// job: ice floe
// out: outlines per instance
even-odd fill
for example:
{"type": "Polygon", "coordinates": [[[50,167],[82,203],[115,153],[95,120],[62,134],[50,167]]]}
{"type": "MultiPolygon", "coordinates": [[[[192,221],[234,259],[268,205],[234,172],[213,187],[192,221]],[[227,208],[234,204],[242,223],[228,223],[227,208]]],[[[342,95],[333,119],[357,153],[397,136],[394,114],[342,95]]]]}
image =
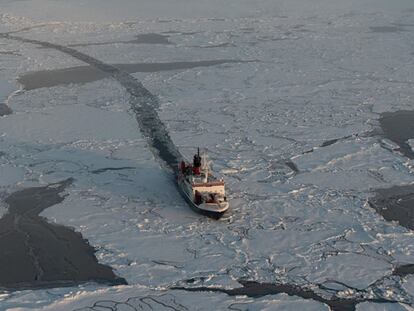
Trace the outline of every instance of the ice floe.
{"type": "MultiPolygon", "coordinates": [[[[71,177],[75,179],[63,202],[44,211],[42,215],[51,221],[75,228],[96,248],[99,262],[113,267],[131,285],[111,288],[93,284],[57,289],[6,293],[0,297],[0,308],[33,308],[46,306],[50,311],[92,307],[98,301],[118,301],[122,307],[130,298],[135,302],[143,301],[155,308],[165,303],[190,309],[196,303],[203,310],[234,308],[254,310],[329,310],[323,303],[282,294],[257,298],[228,296],[222,293],[203,293],[169,290],[171,286],[237,288],[239,279],[292,284],[312,288],[327,296],[380,298],[402,301],[390,304],[360,303],[357,310],[410,310],[404,303],[412,303],[414,296],[410,277],[402,278],[392,275],[395,265],[414,262],[413,233],[395,223],[386,221],[366,204],[374,189],[413,183],[410,160],[397,152],[398,146],[377,134],[379,113],[412,108],[412,29],[406,25],[403,31],[386,31],[394,21],[411,24],[413,15],[396,12],[383,3],[375,9],[369,8],[366,0],[360,12],[349,12],[351,4],[330,4],[319,17],[313,13],[315,6],[306,4],[302,17],[288,2],[279,1],[278,16],[240,14],[248,5],[246,1],[234,12],[227,11],[222,20],[195,16],[164,21],[154,16],[128,22],[128,17],[135,18],[139,12],[122,15],[122,22],[105,23],[106,13],[96,12],[95,16],[79,15],[76,19],[99,19],[101,23],[76,23],[70,11],[51,20],[38,8],[31,14],[18,3],[7,2],[0,23],[1,31],[24,29],[15,35],[68,45],[104,62],[112,64],[216,60],[233,59],[248,61],[132,75],[159,97],[158,113],[180,151],[189,158],[197,146],[207,147],[217,170],[223,173],[229,186],[230,211],[221,221],[213,221],[193,213],[177,193],[172,175],[160,165],[142,136],[128,104],[129,95],[115,80],[108,78],[93,82],[63,85],[21,92],[9,100],[15,114],[0,119],[1,193],[9,193],[17,189],[57,182],[71,177]],[[165,34],[171,44],[126,43],[143,34],[165,34]]],[[[16,51],[0,57],[4,77],[13,80],[29,71],[66,69],[85,64],[50,48],[0,38],[0,51],[16,51]]],[[[57,1],[49,12],[60,12],[67,4],[57,1]]],[[[9,95],[13,88],[0,91],[0,97],[9,95]]],[[[274,6],[264,1],[260,10],[274,6]]]]}

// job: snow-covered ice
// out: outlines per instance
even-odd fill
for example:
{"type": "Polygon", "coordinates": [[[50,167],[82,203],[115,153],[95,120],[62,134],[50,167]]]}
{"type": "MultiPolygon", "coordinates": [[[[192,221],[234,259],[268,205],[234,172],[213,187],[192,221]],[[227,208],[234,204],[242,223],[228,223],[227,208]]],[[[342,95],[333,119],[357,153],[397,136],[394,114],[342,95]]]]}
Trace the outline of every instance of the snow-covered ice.
{"type": "MultiPolygon", "coordinates": [[[[234,308],[250,310],[330,310],[320,302],[280,294],[259,298],[231,297],[223,293],[201,293],[170,290],[171,286],[237,288],[239,279],[293,284],[313,288],[328,296],[334,292],[343,297],[365,296],[400,301],[388,304],[365,302],[358,305],[357,310],[409,310],[414,298],[412,277],[402,279],[390,275],[397,264],[414,262],[413,232],[381,218],[367,203],[374,189],[414,183],[412,162],[396,151],[397,146],[377,135],[379,113],[413,108],[414,64],[413,60],[414,24],[411,1],[334,1],[259,1],[253,12],[251,1],[229,1],[225,8],[196,1],[192,4],[179,0],[166,13],[163,1],[123,1],[113,11],[113,2],[32,0],[1,2],[0,26],[2,32],[23,29],[17,36],[67,45],[108,64],[212,60],[226,59],[246,62],[159,72],[132,74],[160,99],[158,113],[180,151],[189,158],[197,146],[208,148],[215,170],[223,173],[229,186],[230,211],[221,221],[213,221],[193,213],[178,194],[171,174],[150,151],[128,104],[130,94],[114,80],[107,78],[84,84],[61,85],[15,93],[8,101],[14,113],[0,118],[0,199],[17,189],[56,182],[71,177],[75,179],[63,202],[44,211],[42,215],[51,221],[75,228],[96,248],[99,262],[110,266],[131,285],[112,288],[90,284],[58,289],[14,292],[0,295],[0,309],[44,307],[48,310],[66,310],[87,307],[102,299],[125,302],[133,296],[160,307],[159,299],[190,308],[196,303],[201,310],[234,308]],[[171,44],[132,43],[138,34],[163,34],[171,44]]],[[[0,101],[9,97],[17,88],[10,82],[29,71],[58,69],[86,65],[79,60],[55,50],[0,37],[0,101]]],[[[0,216],[6,211],[0,200],[0,216]]]]}
{"type": "MultiPolygon", "coordinates": [[[[43,309],[45,311],[54,310],[52,311],[68,310],[68,307],[78,310],[99,310],[111,307],[117,310],[129,310],[133,308],[140,310],[169,310],[173,309],[182,311],[187,310],[224,310],[229,309],[246,310],[266,310],[283,311],[292,310],[329,311],[328,306],[318,302],[311,302],[295,297],[290,297],[286,295],[273,295],[258,299],[254,299],[243,297],[229,297],[224,294],[198,293],[189,293],[182,291],[176,291],[172,294],[161,291],[162,292],[151,291],[145,288],[139,287],[126,287],[122,288],[105,290],[98,290],[94,293],[81,290],[68,296],[65,301],[55,303],[43,309]],[[106,296],[105,301],[98,301],[101,296],[106,296]],[[96,309],[84,308],[95,304],[96,309]]],[[[25,310],[20,308],[13,308],[12,311],[25,310]]]]}
{"type": "Polygon", "coordinates": [[[11,96],[13,95],[12,90],[12,84],[7,82],[7,81],[0,80],[0,117],[6,115],[10,114],[12,112],[10,108],[7,104],[11,96]]]}
{"type": "Polygon", "coordinates": [[[13,90],[13,85],[7,81],[0,79],[0,102],[3,102],[10,94],[13,90]]]}
{"type": "Polygon", "coordinates": [[[408,139],[408,143],[413,151],[414,153],[414,139],[410,139],[409,141],[408,139]]]}
{"type": "Polygon", "coordinates": [[[6,205],[2,202],[0,202],[0,219],[7,211],[7,206],[4,206],[6,205]]]}
{"type": "Polygon", "coordinates": [[[407,305],[404,305],[392,303],[380,304],[382,303],[362,303],[358,305],[356,310],[359,311],[410,311],[414,310],[413,308],[407,305]]]}

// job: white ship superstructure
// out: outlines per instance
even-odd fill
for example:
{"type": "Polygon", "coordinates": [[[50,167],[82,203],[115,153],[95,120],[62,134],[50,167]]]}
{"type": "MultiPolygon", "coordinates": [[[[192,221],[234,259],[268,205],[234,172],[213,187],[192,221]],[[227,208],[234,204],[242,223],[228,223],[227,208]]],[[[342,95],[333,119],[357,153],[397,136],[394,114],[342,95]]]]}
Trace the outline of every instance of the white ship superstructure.
{"type": "Polygon", "coordinates": [[[179,187],[192,208],[203,214],[214,217],[220,217],[229,207],[226,197],[224,180],[216,178],[211,172],[210,167],[210,163],[206,154],[200,156],[199,151],[194,156],[192,164],[181,161],[177,178],[179,187]]]}

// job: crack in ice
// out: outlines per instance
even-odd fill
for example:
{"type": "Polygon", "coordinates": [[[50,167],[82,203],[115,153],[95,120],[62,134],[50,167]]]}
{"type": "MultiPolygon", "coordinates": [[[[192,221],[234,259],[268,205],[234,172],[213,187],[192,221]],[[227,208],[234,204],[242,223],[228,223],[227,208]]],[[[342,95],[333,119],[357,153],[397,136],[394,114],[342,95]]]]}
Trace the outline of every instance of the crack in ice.
{"type": "Polygon", "coordinates": [[[108,74],[122,85],[130,95],[130,104],[137,120],[141,131],[146,138],[150,148],[156,157],[160,159],[168,166],[174,170],[176,165],[182,157],[179,151],[172,141],[164,124],[160,119],[155,109],[159,104],[158,99],[135,78],[130,74],[114,66],[105,63],[93,57],[68,47],[48,42],[11,35],[3,32],[0,36],[5,39],[16,40],[21,42],[39,45],[45,48],[49,48],[60,51],[86,63],[108,74]]]}

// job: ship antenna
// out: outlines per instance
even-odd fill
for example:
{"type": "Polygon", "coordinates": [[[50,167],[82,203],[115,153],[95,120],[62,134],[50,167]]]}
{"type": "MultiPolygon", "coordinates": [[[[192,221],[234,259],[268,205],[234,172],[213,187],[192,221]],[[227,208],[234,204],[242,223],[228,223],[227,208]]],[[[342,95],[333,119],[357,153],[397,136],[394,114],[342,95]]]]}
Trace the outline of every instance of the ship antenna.
{"type": "Polygon", "coordinates": [[[198,151],[197,152],[199,158],[200,156],[200,151],[198,146],[198,151]]]}

